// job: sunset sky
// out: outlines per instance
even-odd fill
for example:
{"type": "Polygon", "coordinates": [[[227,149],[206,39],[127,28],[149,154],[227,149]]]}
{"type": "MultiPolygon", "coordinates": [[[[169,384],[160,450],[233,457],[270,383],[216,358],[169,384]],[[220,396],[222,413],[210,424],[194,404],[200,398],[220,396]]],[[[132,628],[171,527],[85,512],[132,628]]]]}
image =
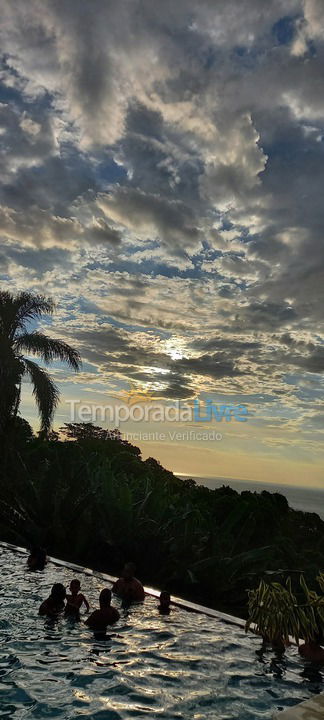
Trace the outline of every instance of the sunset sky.
{"type": "MultiPolygon", "coordinates": [[[[171,470],[191,475],[237,478],[324,487],[324,242],[324,41],[323,0],[60,0],[2,0],[1,9],[0,140],[1,144],[0,253],[1,288],[15,291],[26,289],[52,296],[58,305],[53,321],[41,325],[47,332],[69,342],[82,353],[83,369],[77,376],[57,364],[52,370],[63,397],[55,417],[55,428],[69,421],[69,400],[103,406],[125,398],[128,391],[144,393],[163,406],[209,399],[218,404],[243,404],[250,410],[247,422],[195,423],[124,423],[122,432],[166,432],[167,439],[137,441],[145,457],[152,454],[171,470]],[[174,440],[167,434],[210,429],[222,434],[222,440],[174,440]]],[[[30,387],[25,385],[21,411],[37,430],[38,422],[30,387]]]]}

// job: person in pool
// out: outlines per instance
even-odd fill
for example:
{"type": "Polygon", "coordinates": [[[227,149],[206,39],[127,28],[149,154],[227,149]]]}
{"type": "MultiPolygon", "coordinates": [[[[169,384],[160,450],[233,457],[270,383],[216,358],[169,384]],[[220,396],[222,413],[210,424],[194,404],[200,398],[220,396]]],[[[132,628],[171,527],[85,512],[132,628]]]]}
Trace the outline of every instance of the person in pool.
{"type": "Polygon", "coordinates": [[[306,642],[298,648],[300,655],[306,660],[317,665],[324,665],[324,650],[321,646],[323,639],[319,633],[313,639],[306,642]]]}
{"type": "Polygon", "coordinates": [[[86,619],[85,624],[93,630],[98,632],[105,633],[107,626],[115,623],[120,617],[118,610],[115,607],[111,606],[111,593],[110,589],[106,588],[101,591],[99,598],[99,609],[96,610],[86,619]]]}
{"type": "Polygon", "coordinates": [[[159,613],[163,615],[167,615],[170,614],[170,605],[171,599],[170,594],[166,591],[162,591],[159,598],[160,602],[159,606],[158,607],[159,613]]]}
{"type": "Polygon", "coordinates": [[[136,569],[134,563],[129,562],[125,564],[121,577],[113,584],[112,592],[117,595],[125,601],[130,603],[133,602],[142,602],[145,597],[145,592],[142,584],[138,579],[134,577],[135,569],[136,569]]]}
{"type": "Polygon", "coordinates": [[[60,583],[55,583],[52,588],[50,596],[47,599],[43,601],[39,609],[39,614],[43,616],[46,615],[50,617],[54,617],[64,610],[65,605],[64,601],[66,597],[66,591],[64,585],[60,583]]]}
{"type": "Polygon", "coordinates": [[[69,589],[71,593],[66,595],[67,604],[65,610],[66,614],[73,614],[81,609],[82,605],[84,604],[88,613],[89,609],[89,605],[88,601],[81,591],[81,582],[77,579],[73,579],[70,583],[69,589]]]}
{"type": "Polygon", "coordinates": [[[35,546],[31,548],[30,556],[28,556],[27,563],[29,569],[33,571],[40,570],[44,569],[47,562],[46,551],[43,547],[35,546]]]}

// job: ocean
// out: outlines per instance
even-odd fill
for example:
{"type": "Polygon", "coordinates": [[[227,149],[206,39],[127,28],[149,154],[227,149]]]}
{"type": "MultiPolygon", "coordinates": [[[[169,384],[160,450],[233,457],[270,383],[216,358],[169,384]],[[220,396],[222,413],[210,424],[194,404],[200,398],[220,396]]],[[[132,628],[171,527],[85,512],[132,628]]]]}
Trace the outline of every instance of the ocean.
{"type": "MultiPolygon", "coordinates": [[[[286,497],[290,506],[294,509],[306,512],[317,513],[324,521],[324,489],[301,487],[281,484],[257,482],[228,478],[192,477],[198,484],[203,485],[212,489],[220,487],[223,485],[229,486],[238,492],[249,490],[253,492],[261,492],[264,490],[270,492],[276,492],[280,493],[286,497]]],[[[182,474],[182,478],[190,476],[184,476],[182,474]]]]}

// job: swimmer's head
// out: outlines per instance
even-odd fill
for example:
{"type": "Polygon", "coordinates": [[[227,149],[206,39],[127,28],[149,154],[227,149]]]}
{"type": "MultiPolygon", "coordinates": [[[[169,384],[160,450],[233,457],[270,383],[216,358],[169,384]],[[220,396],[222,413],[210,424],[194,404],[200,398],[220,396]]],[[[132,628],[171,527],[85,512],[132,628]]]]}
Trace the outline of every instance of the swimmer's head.
{"type": "Polygon", "coordinates": [[[46,562],[46,550],[43,548],[39,546],[33,546],[30,551],[30,554],[28,558],[28,562],[34,564],[35,564],[41,569],[45,566],[46,562]]]}
{"type": "Polygon", "coordinates": [[[136,568],[135,564],[133,562],[129,562],[125,564],[123,571],[123,575],[124,579],[129,580],[131,580],[134,576],[136,568]]]}
{"type": "Polygon", "coordinates": [[[111,600],[111,591],[109,588],[105,588],[100,592],[99,601],[100,608],[103,609],[110,606],[111,600]]]}
{"type": "Polygon", "coordinates": [[[56,602],[63,602],[66,596],[66,590],[63,584],[59,583],[55,583],[52,587],[51,591],[51,595],[52,599],[56,602]]]}
{"type": "Polygon", "coordinates": [[[160,606],[165,607],[169,607],[171,599],[170,594],[166,591],[162,591],[160,595],[160,606]]]}
{"type": "Polygon", "coordinates": [[[70,583],[70,590],[72,594],[77,594],[80,590],[81,584],[79,580],[77,579],[73,579],[70,583]]]}

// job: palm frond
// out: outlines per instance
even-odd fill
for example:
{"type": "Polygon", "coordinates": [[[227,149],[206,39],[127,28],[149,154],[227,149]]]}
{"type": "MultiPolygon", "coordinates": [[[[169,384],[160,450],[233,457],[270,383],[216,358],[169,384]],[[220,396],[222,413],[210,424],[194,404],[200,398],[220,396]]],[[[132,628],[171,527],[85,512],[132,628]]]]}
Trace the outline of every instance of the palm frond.
{"type": "Polygon", "coordinates": [[[0,291],[0,333],[4,333],[13,338],[17,329],[22,329],[27,321],[39,317],[44,314],[52,314],[54,308],[54,304],[52,300],[41,295],[33,295],[32,293],[22,292],[15,296],[7,291],[0,291]]]}
{"type": "Polygon", "coordinates": [[[29,375],[34,387],[33,391],[41,417],[41,430],[47,432],[50,427],[53,413],[58,402],[59,395],[58,390],[47,373],[34,362],[23,359],[23,351],[37,356],[43,359],[47,364],[54,360],[67,363],[70,368],[76,371],[81,367],[81,359],[79,353],[62,340],[51,338],[40,332],[28,332],[28,323],[39,318],[45,314],[52,314],[54,307],[53,301],[45,296],[24,292],[14,295],[7,291],[0,291],[0,435],[2,435],[10,417],[16,415],[20,399],[19,391],[22,373],[29,375]]]}
{"type": "Polygon", "coordinates": [[[41,430],[46,432],[50,427],[54,412],[59,400],[59,393],[58,389],[51,379],[48,373],[37,365],[36,363],[28,359],[24,359],[25,374],[29,376],[33,386],[33,394],[36,400],[41,419],[41,430]]]}
{"type": "Polygon", "coordinates": [[[52,314],[55,307],[53,300],[42,295],[33,295],[32,293],[22,292],[15,297],[14,300],[17,310],[17,316],[20,321],[25,321],[30,319],[37,318],[44,314],[52,314]]]}
{"type": "Polygon", "coordinates": [[[79,370],[81,363],[81,359],[78,352],[62,340],[50,338],[42,333],[34,331],[36,332],[23,334],[18,337],[15,342],[15,349],[19,352],[23,350],[34,355],[39,356],[43,359],[46,365],[54,360],[59,360],[68,364],[75,371],[79,370]]]}

